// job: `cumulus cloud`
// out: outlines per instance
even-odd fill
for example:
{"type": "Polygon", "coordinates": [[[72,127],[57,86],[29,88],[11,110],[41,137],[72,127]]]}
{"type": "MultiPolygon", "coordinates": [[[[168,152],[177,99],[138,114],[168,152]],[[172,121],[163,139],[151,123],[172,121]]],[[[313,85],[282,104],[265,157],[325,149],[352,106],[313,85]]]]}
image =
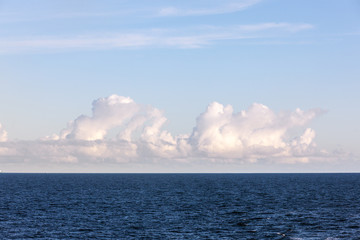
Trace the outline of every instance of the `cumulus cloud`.
{"type": "Polygon", "coordinates": [[[10,161],[14,159],[21,159],[57,162],[116,162],[123,163],[156,161],[160,159],[168,161],[187,161],[196,160],[254,162],[261,160],[284,162],[307,162],[313,159],[329,156],[326,152],[318,149],[314,141],[315,131],[305,126],[322,112],[315,109],[306,111],[302,110],[275,112],[263,104],[255,103],[245,110],[236,113],[231,105],[225,106],[216,102],[211,103],[204,112],[199,115],[196,124],[191,133],[174,136],[169,132],[162,129],[164,124],[167,120],[162,111],[149,105],[137,104],[132,98],[115,95],[104,98],[99,98],[93,102],[91,116],[82,115],[70,122],[59,134],[34,141],[7,141],[6,132],[0,128],[0,159],[10,161]]]}
{"type": "Polygon", "coordinates": [[[71,140],[73,144],[81,144],[81,151],[77,151],[75,155],[107,159],[122,160],[137,157],[149,157],[162,158],[167,157],[171,158],[177,155],[177,142],[179,137],[173,137],[169,132],[160,129],[167,120],[163,115],[162,111],[151,106],[138,104],[128,97],[113,95],[106,98],[101,98],[93,101],[92,116],[81,115],[73,121],[69,122],[68,126],[60,132],[60,134],[45,138],[42,140],[59,140],[64,143],[71,140]],[[111,138],[109,134],[117,129],[116,137],[111,138]]]}
{"type": "Polygon", "coordinates": [[[93,115],[90,117],[82,115],[73,121],[69,123],[67,128],[63,130],[60,134],[60,139],[66,139],[89,140],[87,141],[96,140],[103,140],[109,130],[117,126],[121,126],[126,121],[130,119],[136,115],[140,110],[140,106],[128,97],[124,97],[115,95],[113,95],[107,98],[101,98],[93,102],[93,106],[92,111],[93,115]]]}
{"type": "Polygon", "coordinates": [[[7,133],[3,128],[0,122],[0,142],[4,142],[7,141],[7,133]]]}
{"type": "Polygon", "coordinates": [[[305,152],[309,152],[316,145],[312,142],[315,136],[313,129],[308,129],[297,139],[293,137],[289,136],[289,130],[306,125],[306,124],[321,112],[318,110],[303,111],[297,108],[294,112],[283,112],[276,114],[265,105],[254,103],[248,110],[234,113],[232,106],[227,106],[214,102],[209,105],[206,111],[199,116],[197,120],[197,124],[189,140],[196,151],[203,156],[219,158],[250,159],[266,158],[287,157],[293,156],[295,151],[298,156],[303,156],[305,152]]]}

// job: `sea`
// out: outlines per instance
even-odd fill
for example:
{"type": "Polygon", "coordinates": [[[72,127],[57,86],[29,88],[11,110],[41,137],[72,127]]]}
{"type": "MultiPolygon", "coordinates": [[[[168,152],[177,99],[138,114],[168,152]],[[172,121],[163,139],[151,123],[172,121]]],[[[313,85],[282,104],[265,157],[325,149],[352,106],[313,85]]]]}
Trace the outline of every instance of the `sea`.
{"type": "Polygon", "coordinates": [[[360,174],[210,174],[36,174],[0,173],[0,239],[329,239],[360,239],[360,174]]]}

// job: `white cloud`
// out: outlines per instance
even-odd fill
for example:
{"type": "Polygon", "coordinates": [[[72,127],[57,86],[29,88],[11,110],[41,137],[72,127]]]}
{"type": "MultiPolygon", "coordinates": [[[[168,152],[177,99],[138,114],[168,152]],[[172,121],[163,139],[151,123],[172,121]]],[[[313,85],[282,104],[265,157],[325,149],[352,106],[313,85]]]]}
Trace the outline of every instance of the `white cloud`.
{"type": "Polygon", "coordinates": [[[141,30],[129,32],[73,36],[62,37],[56,36],[44,36],[22,37],[22,39],[0,39],[0,53],[4,54],[11,53],[57,51],[76,50],[95,50],[118,49],[153,47],[197,48],[201,47],[221,41],[247,39],[280,38],[284,35],[313,28],[313,25],[307,24],[285,23],[271,23],[264,23],[248,25],[218,26],[210,26],[192,27],[181,29],[159,29],[141,30]]]}
{"type": "Polygon", "coordinates": [[[25,159],[29,161],[68,162],[77,163],[82,162],[105,163],[131,163],[152,162],[160,160],[170,162],[190,162],[195,159],[203,161],[218,162],[226,161],[235,162],[255,162],[259,160],[285,163],[308,162],[317,159],[323,159],[330,156],[326,151],[319,150],[314,142],[315,131],[305,126],[322,112],[318,110],[305,111],[298,109],[292,112],[285,111],[276,113],[264,105],[255,103],[246,110],[235,113],[231,105],[224,106],[216,102],[211,103],[203,113],[198,116],[196,125],[191,133],[177,136],[173,136],[170,132],[161,129],[167,120],[160,110],[148,105],[137,104],[131,98],[114,95],[105,98],[101,98],[94,101],[91,116],[82,115],[72,121],[57,135],[34,141],[9,141],[0,143],[0,161],[9,161],[25,159]],[[303,134],[293,135],[301,129],[303,134]]]}
{"type": "Polygon", "coordinates": [[[255,103],[246,111],[242,111],[235,114],[231,105],[225,106],[215,102],[208,106],[207,110],[198,117],[197,121],[197,125],[192,134],[190,141],[197,152],[206,157],[244,159],[272,158],[293,156],[295,151],[298,156],[302,156],[310,151],[317,151],[311,147],[315,146],[313,140],[315,133],[310,129],[306,130],[299,140],[293,140],[294,136],[288,136],[289,130],[298,127],[302,127],[319,114],[318,110],[303,111],[299,109],[293,112],[282,112],[277,114],[264,105],[255,103]]]}
{"type": "Polygon", "coordinates": [[[0,125],[0,142],[4,142],[7,141],[7,133],[3,128],[1,124],[0,125]]]}
{"type": "Polygon", "coordinates": [[[177,7],[165,7],[160,9],[158,13],[159,16],[196,16],[209,15],[229,13],[240,11],[250,7],[262,1],[260,0],[239,0],[235,1],[215,1],[216,5],[213,7],[209,7],[209,1],[205,1],[206,7],[201,8],[201,7],[194,9],[195,8],[189,9],[177,7]]]}
{"type": "Polygon", "coordinates": [[[123,141],[94,141],[72,140],[36,140],[34,141],[18,141],[6,142],[0,145],[0,158],[1,162],[6,163],[17,161],[26,161],[35,163],[44,162],[60,163],[63,162],[68,163],[91,162],[101,163],[102,162],[127,162],[136,156],[136,145],[123,141]]]}
{"type": "MultiPolygon", "coordinates": [[[[91,4],[87,6],[82,5],[79,7],[74,5],[70,7],[68,6],[64,8],[60,7],[58,8],[53,6],[45,11],[28,11],[28,9],[14,8],[14,12],[0,12],[0,23],[47,21],[62,19],[97,18],[111,17],[115,18],[124,17],[130,18],[133,17],[137,18],[142,17],[150,18],[154,17],[175,16],[197,16],[230,13],[240,11],[248,8],[262,1],[262,0],[198,0],[196,1],[177,1],[177,6],[155,7],[156,3],[151,1],[151,5],[147,5],[148,1],[139,5],[142,7],[136,7],[139,3],[139,2],[133,6],[126,4],[126,6],[121,4],[113,5],[102,4],[101,9],[92,7],[91,4]]],[[[171,4],[176,4],[176,1],[171,1],[171,4]]],[[[168,4],[169,0],[164,2],[168,4]]]]}
{"type": "Polygon", "coordinates": [[[75,140],[76,144],[88,141],[97,142],[90,146],[82,146],[82,153],[90,156],[109,157],[113,155],[109,153],[117,153],[119,157],[123,154],[124,158],[133,157],[140,153],[140,156],[163,157],[172,157],[176,155],[177,148],[176,143],[177,139],[172,137],[169,132],[161,130],[162,126],[167,120],[159,109],[149,106],[137,104],[131,98],[114,95],[104,98],[97,99],[93,102],[92,117],[82,115],[69,123],[67,127],[61,131],[60,136],[50,137],[45,139],[75,140]],[[119,130],[115,138],[111,139],[108,134],[114,130],[119,130]],[[122,149],[118,154],[116,148],[122,149]],[[109,147],[106,143],[110,143],[109,147]]]}
{"type": "Polygon", "coordinates": [[[275,22],[270,22],[266,23],[257,24],[245,25],[241,25],[237,28],[240,30],[245,31],[262,31],[272,29],[278,29],[287,31],[291,32],[295,32],[314,28],[314,26],[310,24],[292,24],[284,22],[277,23],[275,22]]]}
{"type": "Polygon", "coordinates": [[[115,95],[113,95],[107,98],[101,98],[93,102],[93,106],[92,111],[93,115],[90,117],[82,115],[73,121],[69,123],[67,128],[63,130],[60,134],[60,139],[71,139],[92,141],[93,140],[103,140],[109,130],[115,127],[120,126],[126,121],[134,117],[140,110],[140,106],[128,97],[124,97],[115,95]]]}

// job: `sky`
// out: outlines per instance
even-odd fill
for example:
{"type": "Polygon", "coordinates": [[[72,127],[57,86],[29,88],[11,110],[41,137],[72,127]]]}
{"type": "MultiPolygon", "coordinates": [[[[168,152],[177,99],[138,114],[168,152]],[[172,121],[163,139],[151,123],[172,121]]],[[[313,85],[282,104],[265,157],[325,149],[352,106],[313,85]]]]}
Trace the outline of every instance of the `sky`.
{"type": "Polygon", "coordinates": [[[213,0],[181,1],[107,0],[103,1],[83,0],[0,0],[0,169],[4,172],[269,172],[360,172],[360,109],[360,2],[355,0],[213,0]]]}

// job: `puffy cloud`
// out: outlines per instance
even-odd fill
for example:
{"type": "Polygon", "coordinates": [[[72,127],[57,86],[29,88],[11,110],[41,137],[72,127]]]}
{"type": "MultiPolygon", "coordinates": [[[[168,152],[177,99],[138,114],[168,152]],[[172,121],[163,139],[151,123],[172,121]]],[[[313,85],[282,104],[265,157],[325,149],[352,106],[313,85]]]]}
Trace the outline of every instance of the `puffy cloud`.
{"type": "Polygon", "coordinates": [[[120,126],[127,120],[128,120],[135,116],[140,110],[140,106],[134,102],[131,98],[114,95],[112,95],[107,98],[101,98],[93,102],[93,106],[92,111],[93,115],[90,117],[82,115],[73,121],[69,123],[67,128],[63,130],[60,134],[60,139],[66,139],[89,140],[87,141],[96,140],[100,140],[104,138],[109,130],[115,127],[120,126]]]}
{"type": "MultiPolygon", "coordinates": [[[[167,120],[159,109],[149,106],[141,105],[134,102],[131,98],[116,95],[112,95],[106,98],[101,98],[93,101],[92,116],[90,117],[82,115],[70,122],[66,128],[62,130],[59,137],[55,136],[47,138],[54,140],[58,139],[65,140],[102,141],[102,148],[98,144],[92,148],[87,147],[84,151],[88,153],[89,157],[98,154],[100,158],[104,153],[110,151],[104,149],[107,148],[104,140],[109,140],[108,133],[115,129],[121,130],[116,134],[116,139],[112,139],[111,141],[128,143],[131,147],[131,156],[134,156],[133,150],[137,150],[141,156],[148,157],[172,158],[179,155],[178,150],[180,147],[180,151],[184,152],[184,136],[175,138],[168,132],[160,129],[167,120]]],[[[113,148],[110,152],[114,152],[113,148]]],[[[110,154],[104,154],[107,156],[110,154]]]]}
{"type": "Polygon", "coordinates": [[[305,162],[323,157],[329,157],[326,152],[318,149],[313,141],[315,137],[315,131],[305,126],[322,112],[315,110],[305,111],[298,109],[292,112],[282,112],[276,113],[264,105],[255,103],[246,110],[235,113],[231,105],[225,106],[216,102],[211,103],[204,112],[200,114],[192,133],[175,136],[162,128],[167,120],[160,110],[151,106],[138,104],[128,97],[113,95],[95,100],[92,105],[92,116],[82,115],[72,121],[57,135],[34,141],[7,141],[6,132],[0,128],[0,160],[5,161],[11,161],[15,159],[22,159],[58,162],[120,162],[124,163],[157,161],[161,159],[167,161],[183,161],[188,162],[193,160],[228,161],[253,162],[259,160],[264,160],[282,162],[305,162]]]}
{"type": "Polygon", "coordinates": [[[289,136],[289,131],[296,127],[304,126],[318,114],[318,110],[303,111],[299,109],[293,112],[283,112],[276,114],[266,106],[261,104],[255,103],[246,111],[242,111],[235,114],[231,105],[225,106],[215,102],[209,105],[206,111],[199,116],[197,120],[197,124],[189,140],[195,150],[202,155],[208,157],[225,158],[244,159],[271,158],[283,156],[291,156],[295,153],[300,156],[312,150],[314,145],[313,140],[315,134],[312,129],[307,129],[299,139],[291,139],[289,136]]]}
{"type": "Polygon", "coordinates": [[[3,146],[4,143],[5,145],[8,139],[7,137],[7,133],[3,128],[1,124],[0,125],[0,160],[2,156],[6,156],[10,154],[14,154],[15,153],[15,149],[13,148],[9,148],[5,146],[3,146]]]}
{"type": "Polygon", "coordinates": [[[1,124],[0,125],[0,142],[4,142],[7,141],[7,133],[3,128],[1,124]]]}

